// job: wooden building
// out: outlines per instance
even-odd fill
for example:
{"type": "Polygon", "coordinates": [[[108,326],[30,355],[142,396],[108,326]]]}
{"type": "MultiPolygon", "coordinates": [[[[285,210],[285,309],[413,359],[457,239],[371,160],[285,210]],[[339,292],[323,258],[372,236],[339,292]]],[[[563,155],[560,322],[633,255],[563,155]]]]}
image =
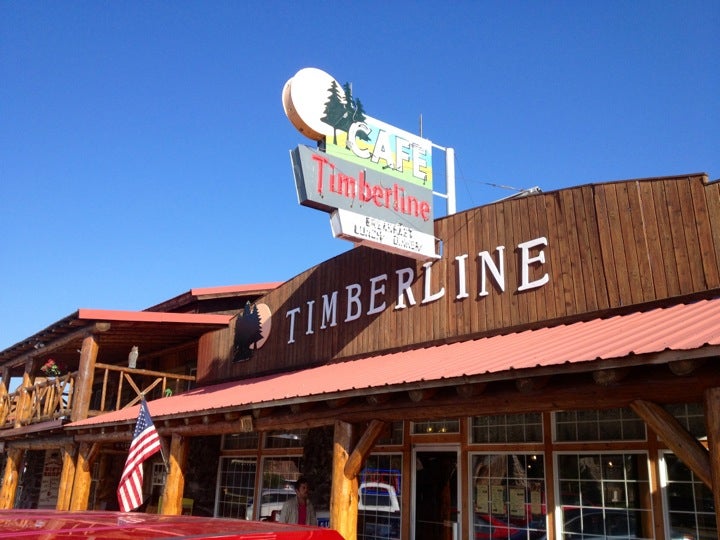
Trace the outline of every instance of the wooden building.
{"type": "Polygon", "coordinates": [[[284,283],[227,292],[224,304],[204,304],[212,314],[200,313],[192,294],[136,314],[79,313],[47,329],[47,347],[59,358],[78,350],[72,414],[40,424],[27,419],[28,396],[40,392],[31,378],[48,355],[29,341],[0,353],[5,380],[23,368],[23,389],[11,400],[4,391],[5,429],[0,432],[7,454],[0,504],[6,508],[18,503],[17,488],[24,451],[62,452],[57,484],[57,508],[101,508],[118,485],[112,469],[125,456],[137,413],[137,406],[91,407],[85,403],[106,403],[108,374],[141,339],[159,366],[180,368],[193,384],[150,396],[149,409],[168,448],[168,469],[161,462],[148,464],[146,511],[265,518],[289,495],[288,484],[302,474],[310,478],[316,507],[346,539],[558,538],[568,532],[644,538],[717,538],[720,494],[720,184],[697,174],[588,185],[504,200],[436,220],[435,235],[442,243],[442,257],[426,263],[360,246],[308,270],[284,283]],[[105,347],[115,352],[97,370],[105,347]]]}

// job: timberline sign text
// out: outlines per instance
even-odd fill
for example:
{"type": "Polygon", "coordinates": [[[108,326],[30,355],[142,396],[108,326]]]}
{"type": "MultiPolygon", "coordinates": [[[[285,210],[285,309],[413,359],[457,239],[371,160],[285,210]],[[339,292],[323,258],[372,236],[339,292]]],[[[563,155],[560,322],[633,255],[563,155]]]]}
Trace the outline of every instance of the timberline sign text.
{"type": "MultiPolygon", "coordinates": [[[[386,286],[389,279],[396,279],[398,293],[392,309],[400,310],[415,306],[417,302],[411,287],[416,278],[414,268],[406,267],[395,270],[395,276],[391,278],[385,273],[370,277],[366,286],[365,295],[362,283],[352,283],[345,286],[344,291],[335,290],[321,295],[320,299],[309,299],[302,305],[291,308],[286,313],[286,318],[289,322],[287,344],[294,344],[300,332],[308,336],[313,335],[316,330],[322,331],[339,325],[338,315],[343,318],[339,322],[348,323],[366,316],[376,315],[388,309],[386,286]],[[341,294],[344,306],[339,305],[341,294]],[[339,313],[342,306],[344,313],[339,313]]],[[[520,258],[518,293],[542,287],[549,282],[549,274],[541,271],[545,261],[545,249],[549,244],[544,236],[524,242],[517,245],[520,258]],[[531,280],[531,271],[534,267],[534,275],[541,276],[531,280]]],[[[490,278],[501,292],[506,292],[505,246],[496,246],[494,258],[489,251],[478,252],[479,289],[476,296],[483,297],[489,294],[487,286],[490,278]]],[[[433,290],[432,281],[432,261],[422,265],[423,294],[420,304],[427,304],[438,301],[447,295],[443,283],[433,290]]],[[[455,256],[457,290],[455,292],[455,300],[463,300],[470,297],[468,290],[467,267],[469,254],[455,256]]]]}

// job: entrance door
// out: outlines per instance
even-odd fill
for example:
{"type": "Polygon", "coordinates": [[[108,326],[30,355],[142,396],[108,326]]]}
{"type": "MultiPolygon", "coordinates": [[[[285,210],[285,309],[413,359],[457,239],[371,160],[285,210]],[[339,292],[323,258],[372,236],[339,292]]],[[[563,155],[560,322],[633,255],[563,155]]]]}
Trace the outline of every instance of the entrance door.
{"type": "Polygon", "coordinates": [[[413,539],[418,540],[457,540],[459,535],[459,506],[457,469],[458,461],[458,449],[441,448],[435,449],[415,449],[415,465],[413,493],[414,497],[413,514],[413,539]]]}

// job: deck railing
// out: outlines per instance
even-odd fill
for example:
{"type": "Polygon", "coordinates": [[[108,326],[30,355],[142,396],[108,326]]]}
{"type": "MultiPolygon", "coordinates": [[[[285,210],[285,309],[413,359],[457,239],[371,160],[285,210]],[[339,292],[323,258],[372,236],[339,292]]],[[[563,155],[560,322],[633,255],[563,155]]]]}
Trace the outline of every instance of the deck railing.
{"type": "MultiPolygon", "coordinates": [[[[92,385],[92,393],[88,417],[132,406],[138,403],[143,395],[149,400],[184,392],[195,380],[194,376],[117,366],[108,364],[96,363],[92,385]]],[[[12,392],[8,392],[0,380],[0,430],[4,429],[19,428],[30,424],[70,418],[77,389],[76,385],[77,371],[53,378],[36,377],[33,386],[20,386],[12,392]]]]}
{"type": "Polygon", "coordinates": [[[181,393],[187,390],[189,385],[196,380],[194,376],[183,375],[142,369],[136,369],[107,364],[96,363],[91,409],[87,415],[91,416],[132,406],[138,403],[143,395],[149,400],[165,396],[181,393]]]}

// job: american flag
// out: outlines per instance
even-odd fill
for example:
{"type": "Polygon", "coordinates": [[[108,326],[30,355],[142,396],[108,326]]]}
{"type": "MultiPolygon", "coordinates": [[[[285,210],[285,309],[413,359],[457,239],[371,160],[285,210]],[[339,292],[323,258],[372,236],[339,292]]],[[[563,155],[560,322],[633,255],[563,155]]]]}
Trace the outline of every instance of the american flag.
{"type": "Polygon", "coordinates": [[[160,439],[153,423],[146,403],[144,398],[141,402],[140,409],[129,452],[121,477],[117,493],[120,510],[127,513],[142,505],[143,462],[148,458],[161,450],[160,439]]]}

